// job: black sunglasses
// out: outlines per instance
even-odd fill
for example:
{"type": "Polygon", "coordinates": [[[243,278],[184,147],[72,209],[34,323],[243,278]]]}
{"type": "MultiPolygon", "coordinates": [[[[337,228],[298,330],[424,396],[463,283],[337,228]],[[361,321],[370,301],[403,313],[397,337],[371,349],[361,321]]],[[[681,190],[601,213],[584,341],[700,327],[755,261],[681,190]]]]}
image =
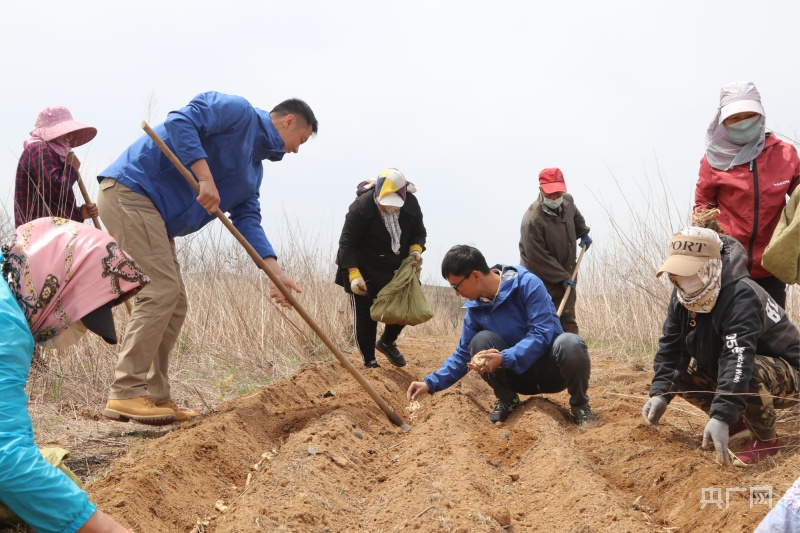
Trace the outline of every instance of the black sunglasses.
{"type": "Polygon", "coordinates": [[[455,285],[451,284],[449,285],[456,291],[458,291],[460,286],[464,281],[470,277],[473,271],[469,273],[461,280],[456,284],[455,285]]]}

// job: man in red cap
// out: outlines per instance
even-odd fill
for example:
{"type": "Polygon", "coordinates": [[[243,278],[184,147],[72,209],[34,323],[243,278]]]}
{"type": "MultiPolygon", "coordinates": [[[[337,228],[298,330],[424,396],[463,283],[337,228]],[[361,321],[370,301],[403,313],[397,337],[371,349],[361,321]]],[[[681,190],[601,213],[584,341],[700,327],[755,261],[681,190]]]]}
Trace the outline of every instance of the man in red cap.
{"type": "Polygon", "coordinates": [[[571,276],[576,264],[576,240],[580,239],[579,244],[588,248],[592,241],[588,234],[590,229],[586,224],[582,215],[575,205],[572,196],[567,191],[563,174],[559,168],[546,168],[539,173],[539,198],[530,205],[523,218],[520,233],[520,261],[523,266],[542,280],[557,309],[566,293],[567,287],[572,287],[560,319],[564,332],[579,333],[575,310],[576,294],[576,283],[571,276]]]}

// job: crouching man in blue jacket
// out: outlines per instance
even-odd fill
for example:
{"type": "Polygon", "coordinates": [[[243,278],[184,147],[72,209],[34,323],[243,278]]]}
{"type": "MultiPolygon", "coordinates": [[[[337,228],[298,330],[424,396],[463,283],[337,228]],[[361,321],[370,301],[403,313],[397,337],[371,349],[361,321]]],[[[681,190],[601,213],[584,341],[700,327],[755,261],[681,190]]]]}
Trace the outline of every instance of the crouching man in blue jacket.
{"type": "Polygon", "coordinates": [[[518,393],[527,394],[554,393],[569,390],[571,411],[581,428],[598,420],[589,405],[588,389],[591,365],[587,347],[582,338],[576,334],[563,332],[556,310],[541,280],[521,266],[498,265],[490,269],[479,249],[465,245],[456,245],[448,251],[442,262],[442,274],[457,293],[468,299],[461,337],[456,351],[447,358],[439,370],[428,375],[420,382],[412,382],[407,392],[409,401],[448,388],[468,373],[470,369],[477,371],[493,390],[498,400],[487,418],[494,423],[506,420],[520,402],[518,393]]]}

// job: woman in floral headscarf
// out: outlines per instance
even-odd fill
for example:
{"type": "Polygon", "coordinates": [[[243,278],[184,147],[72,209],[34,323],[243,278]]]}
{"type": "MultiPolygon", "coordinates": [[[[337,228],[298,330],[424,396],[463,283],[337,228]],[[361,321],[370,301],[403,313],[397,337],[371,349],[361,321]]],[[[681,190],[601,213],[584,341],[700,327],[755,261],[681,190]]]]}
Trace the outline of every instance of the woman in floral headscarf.
{"type": "Polygon", "coordinates": [[[90,142],[97,134],[96,128],[75,121],[67,108],[62,106],[51,106],[40,112],[35,123],[35,129],[30,132],[31,137],[24,141],[22,154],[18,163],[15,184],[14,214],[16,227],[35,219],[50,216],[66,218],[81,222],[99,214],[97,208],[92,202],[77,207],[73,188],[79,177],[80,162],[72,149],[90,142]]]}
{"type": "Polygon", "coordinates": [[[124,533],[128,530],[97,509],[82,490],[62,472],[44,460],[34,442],[32,423],[27,412],[25,386],[29,372],[34,343],[62,347],[78,340],[87,329],[97,333],[110,343],[117,343],[111,308],[136,294],[149,280],[108,235],[90,226],[58,218],[42,218],[18,227],[12,242],[3,246],[0,257],[4,282],[0,280],[0,328],[4,333],[0,338],[0,501],[37,532],[124,533]]]}
{"type": "Polygon", "coordinates": [[[766,131],[765,114],[758,91],[752,82],[732,82],[722,87],[719,107],[708,128],[706,136],[706,153],[702,159],[695,194],[695,211],[717,207],[720,211],[718,221],[727,233],[740,242],[746,251],[746,267],[751,278],[764,288],[781,307],[785,307],[786,285],[762,266],[762,256],[779,221],[787,197],[800,183],[800,159],[794,147],[766,131]]]}
{"type": "Polygon", "coordinates": [[[340,238],[336,263],[338,267],[335,282],[343,287],[350,297],[354,321],[355,338],[363,358],[364,369],[379,367],[375,357],[375,350],[381,351],[394,366],[403,366],[407,363],[395,343],[404,325],[387,325],[380,339],[376,343],[377,323],[370,317],[370,309],[379,291],[390,282],[403,260],[411,255],[415,257],[415,263],[421,267],[426,235],[421,208],[415,196],[416,189],[396,168],[388,168],[379,174],[378,178],[362,182],[357,188],[357,198],[350,206],[340,238]]]}

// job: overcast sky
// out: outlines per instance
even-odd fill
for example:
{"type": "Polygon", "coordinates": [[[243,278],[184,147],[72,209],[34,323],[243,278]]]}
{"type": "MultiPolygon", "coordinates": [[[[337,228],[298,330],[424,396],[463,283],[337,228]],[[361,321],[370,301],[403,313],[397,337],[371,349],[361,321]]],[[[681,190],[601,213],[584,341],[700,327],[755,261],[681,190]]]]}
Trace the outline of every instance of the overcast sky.
{"type": "Polygon", "coordinates": [[[337,243],[343,219],[358,182],[394,165],[416,184],[428,231],[427,274],[437,278],[442,255],[452,244],[473,243],[493,262],[518,263],[519,220],[538,192],[538,171],[559,166],[599,245],[609,231],[603,207],[624,210],[615,179],[635,203],[641,187],[660,172],[678,198],[689,204],[704,146],[704,133],[718,104],[720,86],[732,80],[753,80],[761,92],[768,127],[796,139],[800,128],[800,0],[758,2],[734,0],[653,2],[645,1],[440,1],[228,1],[44,2],[4,2],[0,12],[2,120],[0,130],[0,199],[11,212],[16,163],[39,110],[50,105],[67,105],[76,119],[98,128],[96,140],[77,150],[90,193],[97,195],[96,176],[141,134],[140,121],[148,118],[154,125],[202,91],[215,90],[243,96],[256,106],[268,109],[289,96],[307,100],[319,119],[319,135],[277,164],[266,162],[261,198],[265,227],[280,255],[282,242],[275,237],[287,218],[324,242],[337,243]]]}

